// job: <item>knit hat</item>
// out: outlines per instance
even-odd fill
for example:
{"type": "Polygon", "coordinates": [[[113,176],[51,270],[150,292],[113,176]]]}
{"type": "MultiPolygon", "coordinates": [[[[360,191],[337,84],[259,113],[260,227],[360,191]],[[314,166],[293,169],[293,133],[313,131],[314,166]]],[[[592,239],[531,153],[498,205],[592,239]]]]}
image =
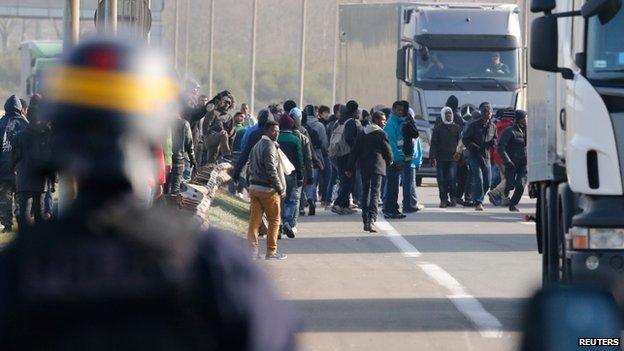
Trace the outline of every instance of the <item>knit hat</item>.
{"type": "Polygon", "coordinates": [[[303,115],[301,110],[299,108],[295,107],[296,108],[291,109],[289,113],[289,116],[294,120],[295,126],[299,127],[300,125],[301,127],[301,123],[303,115]]]}
{"type": "Polygon", "coordinates": [[[523,110],[516,110],[515,113],[514,120],[517,121],[528,118],[527,117],[527,112],[523,110]]]}
{"type": "Polygon", "coordinates": [[[295,123],[294,119],[289,116],[289,115],[284,114],[280,117],[279,122],[279,126],[281,130],[293,130],[295,123]]]}

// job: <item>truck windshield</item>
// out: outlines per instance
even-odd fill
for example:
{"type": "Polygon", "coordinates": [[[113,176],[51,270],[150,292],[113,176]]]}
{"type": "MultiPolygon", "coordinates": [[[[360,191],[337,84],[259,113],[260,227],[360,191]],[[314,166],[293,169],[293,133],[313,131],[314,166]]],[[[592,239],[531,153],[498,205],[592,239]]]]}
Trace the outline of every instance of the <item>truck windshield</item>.
{"type": "Polygon", "coordinates": [[[468,90],[515,90],[519,85],[519,76],[518,71],[519,51],[515,49],[511,50],[487,51],[481,50],[477,51],[426,49],[422,48],[416,55],[416,84],[425,87],[434,89],[438,86],[443,87],[449,84],[455,85],[457,89],[468,90]]]}
{"type": "Polygon", "coordinates": [[[620,10],[616,17],[606,24],[602,25],[596,16],[590,19],[588,23],[587,40],[587,75],[589,79],[603,81],[624,80],[624,11],[620,10]]]}

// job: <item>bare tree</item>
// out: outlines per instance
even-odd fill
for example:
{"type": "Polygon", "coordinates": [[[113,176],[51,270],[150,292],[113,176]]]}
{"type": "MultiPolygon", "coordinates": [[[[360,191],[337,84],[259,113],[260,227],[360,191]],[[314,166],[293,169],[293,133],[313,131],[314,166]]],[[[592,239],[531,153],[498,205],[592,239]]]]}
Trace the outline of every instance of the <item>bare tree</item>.
{"type": "Polygon", "coordinates": [[[2,46],[2,52],[6,52],[8,48],[10,35],[12,34],[14,28],[14,23],[13,19],[9,18],[1,18],[0,21],[0,38],[2,46]]]}

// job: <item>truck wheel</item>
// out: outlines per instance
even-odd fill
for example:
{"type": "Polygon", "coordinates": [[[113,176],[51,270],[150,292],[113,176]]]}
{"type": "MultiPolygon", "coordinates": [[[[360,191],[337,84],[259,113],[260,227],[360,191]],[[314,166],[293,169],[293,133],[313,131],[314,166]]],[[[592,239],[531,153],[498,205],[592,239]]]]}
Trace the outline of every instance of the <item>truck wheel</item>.
{"type": "Polygon", "coordinates": [[[416,184],[417,186],[421,186],[422,184],[422,176],[417,176],[416,179],[416,184]]]}
{"type": "Polygon", "coordinates": [[[539,206],[536,216],[536,225],[539,243],[538,246],[542,255],[542,281],[543,285],[548,285],[548,257],[547,250],[548,246],[547,223],[547,210],[546,201],[547,185],[543,184],[539,184],[539,192],[537,205],[539,206]]]}
{"type": "Polygon", "coordinates": [[[558,211],[558,184],[548,184],[545,188],[545,213],[545,232],[542,233],[545,239],[543,247],[543,262],[545,261],[545,265],[543,264],[543,283],[550,284],[558,283],[560,279],[560,244],[558,236],[558,224],[559,220],[558,211]]]}
{"type": "Polygon", "coordinates": [[[572,225],[572,220],[573,216],[580,212],[578,204],[577,198],[570,188],[568,183],[563,183],[558,186],[559,210],[559,224],[558,233],[560,238],[561,252],[561,281],[565,283],[571,282],[572,278],[571,266],[566,256],[566,244],[565,235],[572,225]]]}

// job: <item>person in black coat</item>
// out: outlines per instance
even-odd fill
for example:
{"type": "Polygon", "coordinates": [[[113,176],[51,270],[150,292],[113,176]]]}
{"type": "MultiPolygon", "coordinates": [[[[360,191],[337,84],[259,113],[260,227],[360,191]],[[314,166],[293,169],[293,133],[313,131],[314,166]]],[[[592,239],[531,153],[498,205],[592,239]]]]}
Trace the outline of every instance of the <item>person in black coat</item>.
{"type": "Polygon", "coordinates": [[[439,191],[440,201],[440,208],[455,207],[456,203],[454,196],[456,189],[457,162],[454,157],[461,134],[462,130],[460,126],[454,123],[454,118],[452,110],[448,107],[443,107],[441,114],[443,118],[442,123],[435,126],[432,134],[431,145],[429,154],[432,165],[437,169],[437,180],[439,191]]]}
{"type": "Polygon", "coordinates": [[[43,202],[46,183],[50,180],[53,190],[56,179],[54,172],[49,171],[50,149],[49,139],[50,135],[50,127],[40,120],[38,113],[29,113],[30,122],[25,129],[16,135],[12,153],[12,164],[16,174],[16,197],[18,205],[18,213],[17,218],[20,232],[33,223],[33,216],[35,224],[43,221],[43,202]]]}
{"type": "Polygon", "coordinates": [[[356,164],[362,175],[362,187],[363,189],[361,202],[362,208],[362,215],[364,226],[364,231],[376,232],[373,225],[377,218],[379,201],[382,179],[386,174],[386,167],[392,163],[392,152],[387,135],[383,129],[385,126],[386,118],[383,112],[378,111],[373,113],[370,124],[365,127],[363,132],[357,139],[350,157],[347,175],[350,178],[354,176],[356,164]]]}
{"type": "Polygon", "coordinates": [[[524,110],[517,110],[515,114],[514,124],[503,131],[498,146],[498,151],[505,165],[505,173],[507,181],[505,189],[505,196],[507,196],[512,189],[515,189],[510,201],[509,211],[518,212],[517,206],[523,194],[527,181],[527,140],[526,136],[527,114],[524,110]]]}

